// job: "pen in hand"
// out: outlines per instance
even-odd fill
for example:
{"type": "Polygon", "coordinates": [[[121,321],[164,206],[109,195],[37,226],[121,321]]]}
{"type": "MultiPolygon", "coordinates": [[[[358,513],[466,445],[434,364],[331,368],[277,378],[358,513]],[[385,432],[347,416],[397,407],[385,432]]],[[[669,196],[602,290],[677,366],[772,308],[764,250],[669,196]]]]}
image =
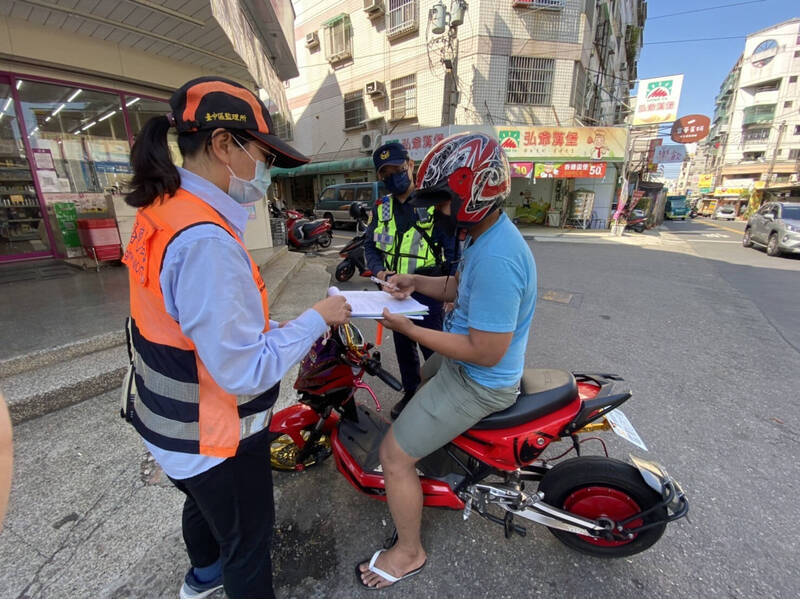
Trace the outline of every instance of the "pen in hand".
{"type": "Polygon", "coordinates": [[[374,276],[370,276],[370,280],[376,283],[393,291],[399,291],[399,288],[390,282],[384,281],[374,276]]]}

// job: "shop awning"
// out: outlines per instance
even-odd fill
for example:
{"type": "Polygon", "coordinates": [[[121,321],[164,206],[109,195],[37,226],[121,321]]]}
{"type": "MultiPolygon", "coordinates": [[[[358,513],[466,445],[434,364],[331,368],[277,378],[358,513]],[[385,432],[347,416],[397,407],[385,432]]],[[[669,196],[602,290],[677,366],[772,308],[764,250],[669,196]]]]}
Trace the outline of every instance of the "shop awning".
{"type": "Polygon", "coordinates": [[[270,170],[272,178],[282,177],[289,178],[313,175],[356,171],[363,170],[374,170],[374,165],[371,157],[360,157],[335,161],[330,161],[311,163],[292,169],[274,167],[270,170]]]}

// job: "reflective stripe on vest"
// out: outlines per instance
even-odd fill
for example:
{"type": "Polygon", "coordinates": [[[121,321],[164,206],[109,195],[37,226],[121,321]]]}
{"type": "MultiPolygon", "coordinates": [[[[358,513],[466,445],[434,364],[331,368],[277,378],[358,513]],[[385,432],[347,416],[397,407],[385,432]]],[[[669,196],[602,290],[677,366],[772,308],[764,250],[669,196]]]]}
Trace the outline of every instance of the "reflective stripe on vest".
{"type": "Polygon", "coordinates": [[[378,211],[378,219],[373,236],[376,248],[383,253],[385,268],[400,273],[415,273],[419,268],[435,266],[437,262],[436,258],[435,249],[431,247],[419,229],[421,229],[431,238],[433,231],[433,217],[435,208],[421,209],[416,210],[418,218],[416,225],[411,227],[405,233],[398,235],[397,228],[393,215],[393,207],[394,199],[390,196],[386,196],[380,200],[378,211]]]}
{"type": "MultiPolygon", "coordinates": [[[[123,261],[128,266],[132,317],[129,321],[129,335],[135,395],[131,420],[141,436],[161,449],[219,457],[232,457],[242,448],[242,442],[267,429],[272,406],[277,398],[278,385],[258,395],[235,395],[227,392],[217,384],[201,360],[192,341],[183,334],[178,323],[167,313],[159,281],[162,261],[170,241],[186,228],[203,223],[220,226],[245,249],[243,242],[222,216],[197,197],[180,188],[174,196],[139,210],[123,261]]],[[[253,280],[261,295],[266,331],[269,325],[268,300],[266,289],[257,266],[250,257],[253,280]]]]}

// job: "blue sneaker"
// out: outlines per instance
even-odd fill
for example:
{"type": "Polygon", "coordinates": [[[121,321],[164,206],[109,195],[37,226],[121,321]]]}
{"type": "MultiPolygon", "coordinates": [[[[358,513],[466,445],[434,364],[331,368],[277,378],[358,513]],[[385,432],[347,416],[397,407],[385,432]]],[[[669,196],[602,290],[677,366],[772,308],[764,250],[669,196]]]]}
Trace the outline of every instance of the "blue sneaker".
{"type": "Polygon", "coordinates": [[[194,569],[190,567],[185,577],[184,583],[180,591],[180,599],[201,599],[211,594],[217,590],[223,588],[223,580],[221,575],[214,580],[206,583],[202,583],[198,581],[194,574],[194,569]]]}

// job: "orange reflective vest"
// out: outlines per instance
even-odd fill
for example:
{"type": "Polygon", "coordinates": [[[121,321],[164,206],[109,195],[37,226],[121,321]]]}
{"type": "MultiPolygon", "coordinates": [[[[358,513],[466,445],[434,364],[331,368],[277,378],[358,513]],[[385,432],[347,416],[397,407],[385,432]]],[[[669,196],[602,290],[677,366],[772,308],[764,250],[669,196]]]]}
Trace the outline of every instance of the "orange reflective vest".
{"type": "MultiPolygon", "coordinates": [[[[278,385],[257,396],[239,396],[226,392],[215,381],[201,360],[191,339],[184,335],[179,325],[166,310],[159,279],[164,256],[169,243],[184,230],[199,224],[212,224],[223,228],[244,248],[242,240],[220,214],[199,198],[180,188],[173,196],[138,210],[132,234],[123,259],[129,270],[131,317],[128,323],[128,335],[131,366],[124,391],[124,398],[131,398],[126,416],[145,439],[162,449],[224,458],[236,455],[243,442],[266,430],[272,406],[277,397],[278,385]]],[[[253,279],[261,294],[266,330],[269,326],[268,295],[257,265],[250,257],[253,279]]]]}

